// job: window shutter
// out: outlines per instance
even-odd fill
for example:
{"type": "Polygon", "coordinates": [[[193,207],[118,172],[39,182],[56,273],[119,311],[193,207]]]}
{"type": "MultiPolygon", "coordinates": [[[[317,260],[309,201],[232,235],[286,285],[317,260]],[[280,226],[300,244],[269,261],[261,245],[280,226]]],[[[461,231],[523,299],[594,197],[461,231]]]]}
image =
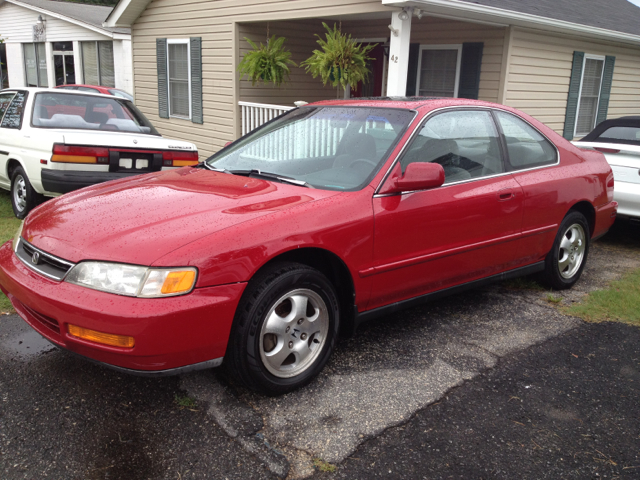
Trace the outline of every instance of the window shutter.
{"type": "Polygon", "coordinates": [[[158,92],[159,117],[163,118],[169,118],[168,105],[168,89],[167,66],[167,40],[163,38],[156,39],[157,59],[158,92]]]}
{"type": "Polygon", "coordinates": [[[573,61],[568,95],[563,134],[565,139],[572,140],[574,136],[577,109],[579,100],[579,94],[582,75],[582,71],[584,60],[584,52],[574,51],[573,61]]]}
{"type": "Polygon", "coordinates": [[[605,61],[602,82],[600,93],[599,103],[596,122],[596,125],[606,120],[612,84],[612,80],[615,61],[615,56],[606,56],[605,61]]]}
{"type": "Polygon", "coordinates": [[[483,42],[476,43],[463,43],[458,94],[458,98],[474,99],[478,100],[481,67],[483,54],[483,42]]]}
{"type": "Polygon", "coordinates": [[[201,37],[190,37],[190,44],[191,66],[191,82],[192,122],[202,124],[203,124],[202,68],[202,52],[201,37]]]}
{"type": "Polygon", "coordinates": [[[406,90],[405,95],[409,96],[413,96],[417,94],[417,88],[416,82],[418,71],[419,56],[420,48],[420,44],[416,43],[410,44],[409,53],[408,66],[407,79],[406,90]]]}

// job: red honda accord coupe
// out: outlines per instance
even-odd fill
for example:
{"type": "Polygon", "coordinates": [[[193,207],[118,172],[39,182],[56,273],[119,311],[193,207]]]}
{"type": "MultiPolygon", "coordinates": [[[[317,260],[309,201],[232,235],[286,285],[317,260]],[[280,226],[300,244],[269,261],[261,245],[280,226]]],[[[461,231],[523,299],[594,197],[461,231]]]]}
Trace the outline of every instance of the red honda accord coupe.
{"type": "Polygon", "coordinates": [[[127,372],[159,375],[217,366],[224,361],[234,377],[250,388],[268,394],[280,394],[307,384],[327,363],[340,332],[350,332],[366,320],[487,282],[537,272],[556,290],[571,287],[579,278],[587,260],[590,241],[608,231],[616,214],[612,172],[602,153],[581,150],[526,114],[496,104],[458,99],[393,98],[318,102],[287,112],[226,147],[200,165],[108,182],[64,195],[33,210],[14,239],[0,247],[0,285],[27,323],[57,346],[127,372]]]}

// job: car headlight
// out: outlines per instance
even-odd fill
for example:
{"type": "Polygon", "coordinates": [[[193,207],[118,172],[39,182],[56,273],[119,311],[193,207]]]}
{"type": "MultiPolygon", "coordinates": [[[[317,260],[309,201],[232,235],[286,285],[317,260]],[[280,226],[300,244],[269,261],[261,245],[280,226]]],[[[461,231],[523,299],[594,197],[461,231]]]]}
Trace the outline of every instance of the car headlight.
{"type": "Polygon", "coordinates": [[[23,220],[20,225],[13,239],[13,244],[12,246],[15,253],[17,250],[18,244],[22,234],[24,224],[24,220],[23,220]]]}
{"type": "Polygon", "coordinates": [[[72,268],[65,278],[67,282],[105,292],[134,297],[153,298],[181,295],[189,293],[195,285],[197,271],[194,267],[172,268],[154,268],[116,263],[87,261],[79,263],[72,268]]]}

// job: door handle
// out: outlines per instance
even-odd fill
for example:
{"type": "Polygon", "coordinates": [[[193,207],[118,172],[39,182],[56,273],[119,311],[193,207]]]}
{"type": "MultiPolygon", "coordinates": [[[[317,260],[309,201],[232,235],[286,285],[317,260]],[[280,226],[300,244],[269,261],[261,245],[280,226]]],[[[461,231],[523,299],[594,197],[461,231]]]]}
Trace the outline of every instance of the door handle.
{"type": "Polygon", "coordinates": [[[500,190],[502,191],[498,192],[499,201],[506,201],[511,199],[515,197],[515,195],[512,191],[504,190],[500,190]]]}

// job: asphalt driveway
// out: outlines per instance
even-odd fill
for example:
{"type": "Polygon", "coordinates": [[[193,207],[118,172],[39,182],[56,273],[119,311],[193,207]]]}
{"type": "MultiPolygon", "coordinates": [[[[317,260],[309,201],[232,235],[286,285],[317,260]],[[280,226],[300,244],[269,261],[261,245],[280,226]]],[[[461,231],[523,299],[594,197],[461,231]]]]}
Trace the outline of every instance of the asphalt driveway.
{"type": "MultiPolygon", "coordinates": [[[[230,384],[215,370],[162,379],[133,378],[92,364],[46,344],[15,315],[0,318],[0,478],[22,478],[301,478],[313,475],[341,478],[500,478],[589,477],[623,475],[640,478],[638,408],[639,334],[637,328],[613,324],[591,325],[565,315],[546,299],[548,292],[532,289],[529,282],[508,282],[469,292],[383,318],[363,327],[354,338],[342,342],[322,375],[306,388],[281,397],[264,398],[230,384]],[[336,472],[318,473],[318,468],[332,469],[337,464],[336,472]]],[[[573,290],[563,293],[563,303],[579,301],[586,292],[602,287],[628,269],[640,267],[640,239],[637,229],[622,227],[595,244],[583,277],[573,290]]]]}

